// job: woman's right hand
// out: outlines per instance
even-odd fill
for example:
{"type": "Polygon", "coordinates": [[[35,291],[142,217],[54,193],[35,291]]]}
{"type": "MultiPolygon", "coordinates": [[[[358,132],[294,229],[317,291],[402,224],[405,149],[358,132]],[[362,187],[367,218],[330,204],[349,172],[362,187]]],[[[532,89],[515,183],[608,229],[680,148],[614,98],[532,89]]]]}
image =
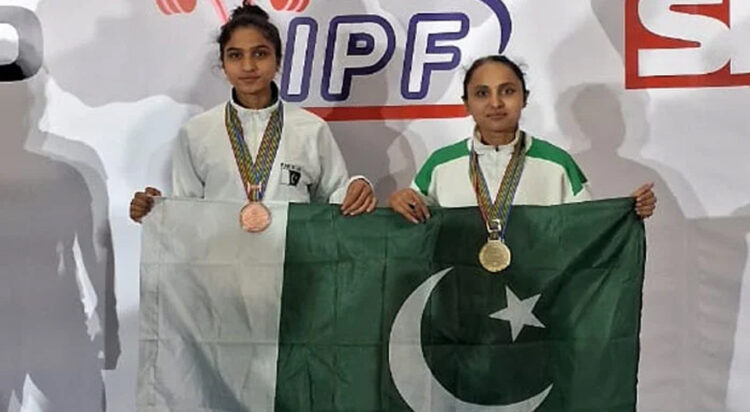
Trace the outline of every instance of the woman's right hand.
{"type": "Polygon", "coordinates": [[[400,214],[410,221],[415,224],[426,221],[430,216],[429,210],[418,193],[416,193],[413,189],[407,188],[394,192],[389,198],[389,206],[396,212],[400,214]]]}
{"type": "Polygon", "coordinates": [[[137,223],[141,223],[141,219],[151,211],[154,203],[154,198],[162,195],[161,191],[152,187],[146,187],[144,191],[135,193],[133,198],[130,203],[130,218],[137,223]]]}

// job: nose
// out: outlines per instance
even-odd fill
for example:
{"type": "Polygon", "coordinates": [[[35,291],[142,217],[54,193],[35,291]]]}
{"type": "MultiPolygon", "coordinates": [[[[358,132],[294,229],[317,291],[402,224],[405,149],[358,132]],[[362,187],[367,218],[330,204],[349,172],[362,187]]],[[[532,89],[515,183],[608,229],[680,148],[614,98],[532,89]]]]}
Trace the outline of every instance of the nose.
{"type": "Polygon", "coordinates": [[[242,69],[245,71],[253,71],[256,69],[256,65],[254,59],[250,56],[245,56],[247,57],[243,58],[242,65],[242,69]]]}
{"type": "Polygon", "coordinates": [[[501,107],[505,104],[504,103],[499,93],[495,92],[492,92],[490,98],[490,103],[492,107],[501,107]]]}

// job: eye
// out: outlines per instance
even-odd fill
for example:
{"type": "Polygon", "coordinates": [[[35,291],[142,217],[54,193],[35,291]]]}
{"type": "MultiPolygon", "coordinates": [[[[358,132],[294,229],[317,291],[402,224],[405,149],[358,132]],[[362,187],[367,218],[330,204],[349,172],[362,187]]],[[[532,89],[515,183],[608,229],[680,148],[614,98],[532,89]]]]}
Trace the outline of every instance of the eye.
{"type": "Polygon", "coordinates": [[[508,95],[508,96],[512,95],[516,93],[516,89],[512,87],[509,87],[505,88],[500,92],[504,95],[508,95]]]}
{"type": "Polygon", "coordinates": [[[488,95],[488,91],[485,89],[480,89],[475,91],[475,97],[482,98],[487,97],[488,95]]]}
{"type": "Polygon", "coordinates": [[[255,57],[262,58],[266,57],[270,54],[267,50],[263,49],[262,49],[254,51],[254,55],[255,57]]]}
{"type": "Polygon", "coordinates": [[[237,51],[231,51],[227,53],[227,58],[234,60],[238,59],[241,57],[241,53],[237,51]]]}

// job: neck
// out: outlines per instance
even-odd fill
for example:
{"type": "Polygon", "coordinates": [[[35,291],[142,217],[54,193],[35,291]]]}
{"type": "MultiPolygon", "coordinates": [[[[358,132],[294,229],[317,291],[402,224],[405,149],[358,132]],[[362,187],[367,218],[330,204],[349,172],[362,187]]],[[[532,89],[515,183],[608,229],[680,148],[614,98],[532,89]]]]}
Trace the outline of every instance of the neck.
{"type": "Polygon", "coordinates": [[[272,102],[272,95],[271,88],[268,88],[259,93],[245,94],[236,91],[237,102],[242,106],[249,109],[262,109],[269,106],[272,102]]]}
{"type": "Polygon", "coordinates": [[[482,143],[493,146],[497,146],[506,145],[510,143],[514,140],[516,133],[515,131],[507,132],[509,131],[488,131],[480,129],[480,134],[482,143]]]}

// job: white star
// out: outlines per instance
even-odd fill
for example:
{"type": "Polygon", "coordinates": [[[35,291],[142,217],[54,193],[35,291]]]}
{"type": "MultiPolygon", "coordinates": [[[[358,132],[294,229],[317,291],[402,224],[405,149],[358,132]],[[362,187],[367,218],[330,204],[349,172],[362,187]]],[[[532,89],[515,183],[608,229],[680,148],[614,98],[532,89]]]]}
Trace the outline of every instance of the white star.
{"type": "Polygon", "coordinates": [[[506,286],[506,295],[507,307],[488,316],[493,318],[508,321],[511,327],[512,338],[514,342],[525,325],[543,328],[545,327],[534,315],[532,312],[538,300],[542,296],[539,294],[523,300],[519,299],[510,288],[506,286]]]}

